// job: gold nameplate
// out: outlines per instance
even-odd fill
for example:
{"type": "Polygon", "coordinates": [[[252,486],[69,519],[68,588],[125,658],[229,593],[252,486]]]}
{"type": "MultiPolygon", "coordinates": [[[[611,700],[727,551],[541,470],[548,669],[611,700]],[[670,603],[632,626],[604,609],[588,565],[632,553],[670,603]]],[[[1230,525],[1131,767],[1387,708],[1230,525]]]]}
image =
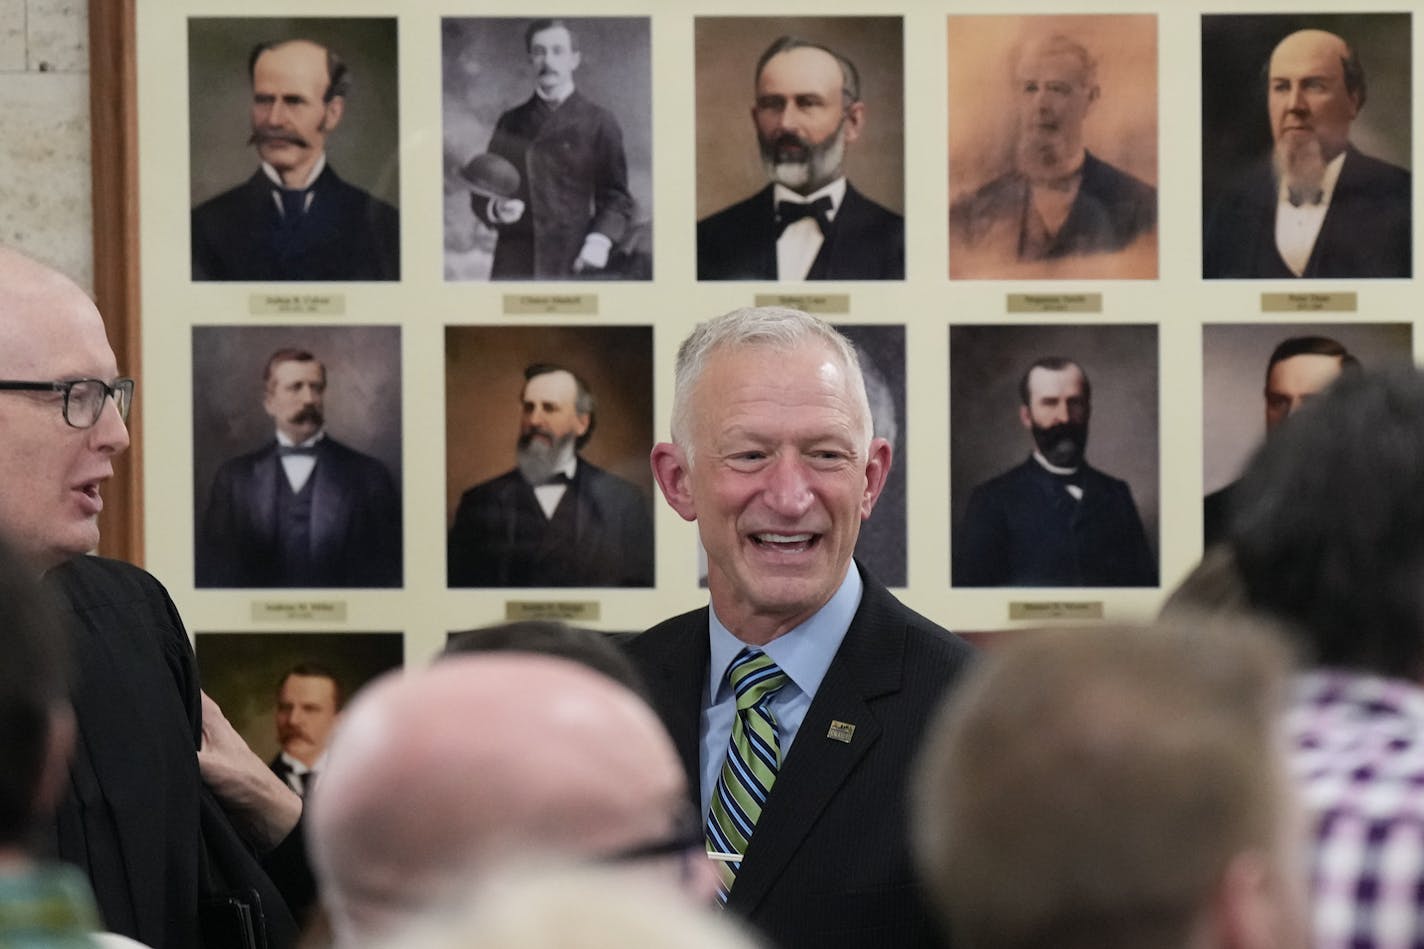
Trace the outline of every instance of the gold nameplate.
{"type": "Polygon", "coordinates": [[[568,315],[598,315],[598,298],[596,294],[505,294],[503,298],[503,312],[507,315],[563,314],[568,315]]]}
{"type": "Polygon", "coordinates": [[[1078,313],[1101,313],[1103,306],[1103,295],[1099,293],[1086,293],[1082,294],[1007,294],[1007,313],[1073,312],[1078,313]]]}
{"type": "Polygon", "coordinates": [[[1265,313],[1296,312],[1357,312],[1357,292],[1320,293],[1312,292],[1300,293],[1261,293],[1261,310],[1265,313]]]}
{"type": "Polygon", "coordinates": [[[576,621],[585,622],[598,621],[600,617],[600,601],[518,601],[506,601],[505,620],[510,621],[552,620],[570,622],[576,621]]]}
{"type": "Polygon", "coordinates": [[[346,311],[345,304],[345,295],[340,293],[328,294],[303,293],[297,294],[276,294],[256,293],[249,297],[249,314],[254,315],[308,315],[312,314],[333,315],[344,315],[346,311]]]}
{"type": "Polygon", "coordinates": [[[344,622],[347,618],[347,606],[346,601],[254,601],[251,606],[252,620],[258,622],[289,622],[304,621],[327,622],[344,622]]]}
{"type": "Polygon", "coordinates": [[[845,743],[849,743],[852,739],[856,725],[834,720],[831,722],[826,738],[845,743]]]}
{"type": "Polygon", "coordinates": [[[1101,620],[1104,614],[1104,606],[1102,601],[1052,601],[1039,602],[1019,601],[1009,603],[1009,619],[1034,621],[1056,619],[1087,620],[1101,620]]]}
{"type": "Polygon", "coordinates": [[[848,314],[850,310],[850,294],[755,294],[755,305],[759,307],[771,306],[791,308],[814,314],[848,314]]]}

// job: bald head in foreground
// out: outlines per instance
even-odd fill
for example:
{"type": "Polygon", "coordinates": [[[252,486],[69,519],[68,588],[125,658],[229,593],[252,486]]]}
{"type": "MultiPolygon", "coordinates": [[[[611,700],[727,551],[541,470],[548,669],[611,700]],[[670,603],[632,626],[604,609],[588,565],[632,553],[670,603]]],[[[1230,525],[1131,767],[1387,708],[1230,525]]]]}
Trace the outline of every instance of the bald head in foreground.
{"type": "Polygon", "coordinates": [[[281,948],[294,942],[297,930],[283,897],[251,855],[254,848],[274,871],[300,862],[300,853],[282,845],[300,816],[301,801],[242,744],[215,708],[204,722],[193,651],[176,608],[159,582],[135,566],[85,554],[99,543],[98,517],[116,457],[130,445],[126,423],[134,382],[121,376],[100,315],[83,290],[57,272],[9,248],[0,248],[0,500],[0,534],[10,538],[24,568],[45,582],[72,634],[77,688],[73,696],[77,740],[73,764],[52,824],[42,832],[54,855],[86,869],[106,927],[157,949],[183,949],[222,937],[217,931],[200,931],[198,906],[204,893],[203,854],[232,887],[260,892],[268,945],[281,948]],[[240,840],[228,816],[241,818],[244,840],[240,840]]]}
{"type": "Polygon", "coordinates": [[[916,848],[928,887],[955,946],[965,949],[1298,949],[1305,944],[1303,842],[1278,730],[1284,698],[1284,663],[1279,645],[1254,626],[1195,624],[1177,629],[1079,629],[1025,634],[991,652],[933,724],[916,778],[916,848]]]}
{"type": "MultiPolygon", "coordinates": [[[[1251,169],[1217,201],[1204,231],[1204,276],[1208,278],[1396,278],[1411,276],[1411,174],[1405,169],[1361,153],[1350,141],[1351,127],[1366,103],[1366,74],[1357,51],[1343,37],[1319,29],[1303,29],[1285,36],[1274,48],[1266,68],[1268,120],[1274,145],[1270,156],[1251,169]]],[[[1408,120],[1403,116],[1384,117],[1383,122],[1408,120]]]]}
{"type": "Polygon", "coordinates": [[[688,832],[685,777],[668,737],[646,703],[606,676],[564,659],[513,653],[448,657],[426,669],[385,676],[350,703],[330,747],[327,769],[312,795],[308,840],[337,945],[355,945],[410,922],[495,869],[542,859],[649,862],[686,881],[689,891],[710,894],[710,870],[694,822],[688,832]]]}

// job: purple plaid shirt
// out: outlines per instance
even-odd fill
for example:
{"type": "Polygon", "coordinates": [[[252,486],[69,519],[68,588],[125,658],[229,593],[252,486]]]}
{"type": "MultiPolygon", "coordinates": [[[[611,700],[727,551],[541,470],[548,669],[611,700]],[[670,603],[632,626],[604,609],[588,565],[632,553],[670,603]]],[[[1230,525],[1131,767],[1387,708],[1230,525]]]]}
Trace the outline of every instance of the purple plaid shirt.
{"type": "Polygon", "coordinates": [[[1314,843],[1311,867],[1312,910],[1316,949],[1424,949],[1424,688],[1407,681],[1338,670],[1310,672],[1299,677],[1286,721],[1292,771],[1311,825],[1314,843]]]}

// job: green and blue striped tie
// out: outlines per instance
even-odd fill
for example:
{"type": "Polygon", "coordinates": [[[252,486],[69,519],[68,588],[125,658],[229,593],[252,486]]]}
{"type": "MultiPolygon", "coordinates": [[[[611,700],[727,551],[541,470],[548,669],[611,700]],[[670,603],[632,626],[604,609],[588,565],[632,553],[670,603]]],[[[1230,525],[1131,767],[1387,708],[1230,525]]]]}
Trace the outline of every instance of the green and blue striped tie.
{"type": "MultiPolygon", "coordinates": [[[[788,678],[770,658],[758,650],[744,648],[728,669],[728,677],[736,697],[736,714],[733,722],[728,753],[710,803],[706,829],[709,849],[723,853],[744,854],[775,778],[781,757],[777,721],[770,707],[771,698],[788,682],[788,678]]],[[[719,862],[719,902],[725,902],[741,865],[737,862],[719,862]]]]}

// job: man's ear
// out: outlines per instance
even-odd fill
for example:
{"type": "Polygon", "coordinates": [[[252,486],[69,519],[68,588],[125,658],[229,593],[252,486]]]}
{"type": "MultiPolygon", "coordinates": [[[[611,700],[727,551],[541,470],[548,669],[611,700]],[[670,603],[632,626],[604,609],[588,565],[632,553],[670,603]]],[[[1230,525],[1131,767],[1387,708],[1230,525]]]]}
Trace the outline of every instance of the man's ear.
{"type": "Polygon", "coordinates": [[[323,124],[323,128],[328,133],[336,128],[344,113],[344,96],[336,96],[326,103],[323,124]]]}
{"type": "Polygon", "coordinates": [[[654,476],[666,501],[684,520],[695,521],[696,514],[690,480],[692,475],[683,449],[673,443],[661,442],[655,445],[650,456],[650,462],[654,476]]]}
{"type": "Polygon", "coordinates": [[[886,483],[893,459],[893,450],[887,439],[875,437],[870,444],[866,467],[866,485],[860,506],[862,520],[868,518],[886,483]]]}
{"type": "Polygon", "coordinates": [[[1024,428],[1031,431],[1033,427],[1032,417],[1027,406],[1020,405],[1019,410],[1019,417],[1024,428]]]}
{"type": "Polygon", "coordinates": [[[863,102],[857,100],[845,109],[845,139],[847,143],[856,141],[860,136],[863,130],[865,121],[865,106],[863,102]]]}

